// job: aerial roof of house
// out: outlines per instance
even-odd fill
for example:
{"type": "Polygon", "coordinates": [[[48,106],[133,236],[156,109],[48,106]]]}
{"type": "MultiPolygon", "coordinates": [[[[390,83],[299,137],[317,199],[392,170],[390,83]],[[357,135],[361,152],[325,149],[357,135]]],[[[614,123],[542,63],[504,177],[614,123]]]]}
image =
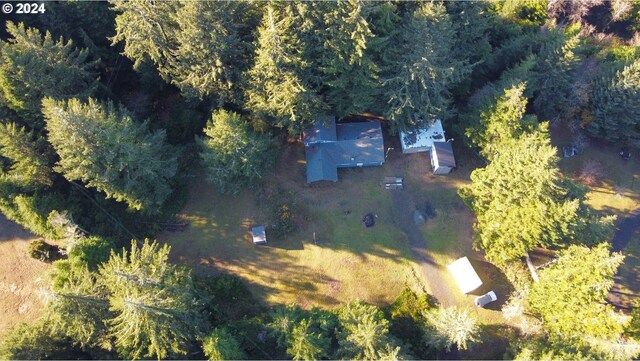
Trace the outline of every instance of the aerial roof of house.
{"type": "Polygon", "coordinates": [[[450,167],[452,168],[456,166],[455,159],[452,147],[450,142],[439,141],[437,142],[433,142],[433,147],[432,154],[437,161],[438,166],[450,167]]]}
{"type": "Polygon", "coordinates": [[[323,180],[337,181],[337,168],[380,165],[384,162],[384,145],[380,121],[336,124],[335,117],[325,117],[307,130],[304,135],[307,166],[307,183],[323,180]]]}
{"type": "Polygon", "coordinates": [[[436,119],[430,123],[427,127],[417,129],[410,131],[400,131],[400,139],[403,153],[422,152],[430,150],[434,142],[442,141],[446,141],[444,129],[440,120],[436,119]]]}

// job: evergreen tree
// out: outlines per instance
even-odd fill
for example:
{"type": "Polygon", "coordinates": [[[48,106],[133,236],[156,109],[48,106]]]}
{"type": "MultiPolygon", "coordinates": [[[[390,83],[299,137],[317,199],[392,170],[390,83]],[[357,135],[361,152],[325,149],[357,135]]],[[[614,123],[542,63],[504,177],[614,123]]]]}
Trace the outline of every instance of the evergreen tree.
{"type": "Polygon", "coordinates": [[[424,2],[419,4],[402,29],[400,44],[391,45],[401,47],[402,54],[384,70],[391,69],[389,76],[382,79],[385,89],[385,99],[388,103],[386,118],[393,120],[394,129],[403,130],[424,126],[434,119],[441,119],[446,115],[450,104],[449,87],[469,74],[471,68],[462,61],[454,57],[454,51],[456,32],[443,4],[434,2],[424,2]]]}
{"type": "Polygon", "coordinates": [[[329,101],[338,117],[366,111],[372,109],[379,83],[377,77],[378,70],[369,47],[373,34],[365,17],[365,6],[361,0],[343,0],[329,3],[329,10],[323,13],[323,20],[324,30],[318,33],[324,40],[324,54],[319,60],[319,66],[324,75],[324,85],[328,86],[327,95],[329,101]]]}
{"type": "Polygon", "coordinates": [[[272,320],[268,325],[271,330],[271,334],[275,337],[277,345],[286,349],[288,340],[293,329],[303,318],[303,311],[298,306],[292,305],[287,306],[279,306],[272,310],[271,315],[272,320]]]}
{"type": "Polygon", "coordinates": [[[571,87],[572,73],[578,60],[574,52],[580,42],[579,25],[566,28],[551,28],[543,38],[547,41],[542,41],[535,66],[532,72],[530,85],[534,97],[533,106],[538,116],[545,120],[549,120],[560,117],[568,106],[571,87]]]}
{"type": "Polygon", "coordinates": [[[110,260],[99,268],[101,280],[107,290],[111,310],[116,316],[106,321],[111,334],[115,339],[115,344],[119,354],[126,358],[137,359],[142,357],[175,358],[186,355],[190,345],[199,335],[204,326],[202,318],[199,314],[190,272],[186,268],[168,264],[169,245],[159,246],[156,242],[150,243],[146,241],[140,246],[132,240],[131,251],[124,250],[121,254],[112,253],[110,260]]]}
{"type": "Polygon", "coordinates": [[[143,61],[149,60],[156,64],[160,74],[165,79],[169,79],[169,67],[173,60],[175,50],[177,46],[176,34],[178,26],[175,17],[181,3],[172,1],[142,0],[134,0],[132,1],[110,1],[113,10],[117,12],[116,21],[116,33],[112,40],[112,45],[124,41],[124,55],[134,61],[134,68],[138,69],[143,61]]]}
{"type": "Polygon", "coordinates": [[[281,3],[267,3],[262,23],[258,29],[258,45],[255,57],[255,63],[248,73],[249,81],[247,93],[247,105],[251,110],[278,127],[284,127],[292,134],[298,134],[308,125],[315,121],[315,115],[325,108],[324,102],[313,87],[307,75],[312,62],[304,57],[305,48],[299,33],[302,23],[303,15],[299,12],[307,5],[288,2],[281,3]]]}
{"type": "Polygon", "coordinates": [[[230,102],[241,104],[242,72],[248,68],[249,61],[247,44],[242,41],[243,16],[252,5],[242,2],[170,2],[147,0],[137,0],[125,3],[118,1],[112,1],[114,10],[119,13],[116,19],[116,34],[112,39],[114,45],[119,42],[125,42],[124,54],[135,62],[136,70],[146,58],[153,62],[161,76],[168,82],[175,84],[185,95],[202,99],[215,96],[219,103],[230,102]]]}
{"type": "Polygon", "coordinates": [[[328,356],[331,340],[320,333],[312,331],[312,321],[309,319],[302,319],[297,325],[292,328],[288,341],[287,354],[294,360],[315,360],[322,359],[328,356]]]}
{"type": "Polygon", "coordinates": [[[593,114],[593,121],[585,127],[594,136],[605,139],[610,142],[627,143],[633,145],[640,145],[640,60],[639,58],[610,77],[606,77],[596,82],[594,91],[591,100],[591,110],[593,114]]]}
{"type": "Polygon", "coordinates": [[[24,323],[20,323],[13,327],[3,338],[0,344],[0,358],[4,360],[30,360],[53,359],[72,359],[87,358],[88,355],[77,352],[71,346],[68,339],[58,334],[53,334],[49,331],[47,323],[39,322],[33,325],[28,325],[24,323]]]}
{"type": "Polygon", "coordinates": [[[542,319],[551,333],[559,335],[566,339],[574,337],[581,338],[589,336],[604,339],[616,339],[623,331],[623,325],[619,322],[620,318],[611,308],[605,306],[605,300],[614,282],[613,278],[622,262],[624,257],[620,254],[610,253],[608,243],[602,243],[592,249],[575,245],[562,252],[557,262],[540,273],[540,281],[532,285],[530,290],[526,297],[526,307],[528,311],[542,319]]]}
{"type": "Polygon", "coordinates": [[[388,334],[388,321],[384,318],[382,313],[377,307],[365,304],[361,302],[355,302],[344,306],[337,311],[340,324],[340,329],[338,333],[339,351],[340,356],[348,359],[375,360],[392,356],[399,358],[400,347],[395,347],[395,342],[388,334]]]}
{"type": "Polygon", "coordinates": [[[430,329],[426,334],[426,340],[428,345],[437,349],[445,349],[450,352],[451,346],[455,344],[459,350],[465,350],[468,348],[467,343],[479,341],[478,334],[480,330],[477,318],[468,311],[454,307],[447,308],[439,308],[429,312],[425,312],[424,316],[427,321],[427,325],[430,329]]]}
{"type": "Polygon", "coordinates": [[[12,162],[9,172],[23,188],[34,190],[40,188],[45,188],[51,186],[53,182],[52,170],[49,161],[50,157],[48,153],[48,148],[44,139],[34,135],[33,132],[27,132],[24,127],[19,127],[14,123],[0,124],[0,155],[8,159],[12,162]]]}
{"type": "Polygon", "coordinates": [[[43,112],[46,119],[50,142],[60,157],[57,168],[68,180],[85,182],[89,186],[105,193],[107,197],[126,202],[130,208],[151,213],[158,212],[160,208],[171,192],[170,182],[177,170],[176,158],[165,143],[165,131],[148,132],[147,122],[141,124],[135,123],[130,112],[121,106],[117,107],[111,102],[102,104],[92,99],[85,104],[74,98],[68,101],[58,101],[48,98],[43,101],[43,112]]]}
{"type": "Polygon", "coordinates": [[[75,344],[81,348],[99,346],[107,342],[106,328],[102,320],[110,318],[104,287],[98,282],[94,273],[90,272],[86,263],[74,255],[68,260],[61,260],[54,263],[54,267],[50,275],[51,285],[47,293],[47,299],[46,316],[51,328],[51,332],[68,337],[75,344]]]}
{"type": "Polygon", "coordinates": [[[180,30],[176,33],[177,48],[175,52],[176,61],[172,65],[170,72],[173,81],[186,95],[194,95],[201,98],[214,94],[221,101],[233,101],[237,103],[241,100],[240,89],[241,74],[248,61],[243,52],[243,45],[240,41],[234,13],[243,9],[244,4],[233,2],[210,2],[188,1],[183,3],[176,15],[176,21],[180,30]]]}
{"type": "Polygon", "coordinates": [[[551,146],[544,122],[538,130],[515,139],[501,141],[500,145],[488,166],[474,171],[471,176],[472,184],[461,189],[459,193],[474,211],[477,217],[477,224],[473,227],[477,233],[476,246],[481,246],[488,258],[493,262],[503,264],[508,261],[524,256],[527,251],[539,246],[548,246],[573,239],[580,233],[578,217],[579,200],[568,200],[566,190],[561,187],[561,180],[557,166],[558,159],[555,148],[551,146]]]}
{"type": "Polygon", "coordinates": [[[503,93],[486,102],[484,106],[480,108],[479,115],[479,123],[474,127],[467,129],[466,134],[473,144],[481,149],[480,153],[487,159],[491,160],[496,154],[498,149],[500,149],[504,146],[505,142],[509,142],[518,137],[526,132],[531,132],[537,123],[537,118],[525,115],[527,103],[527,99],[523,95],[526,85],[522,83],[505,90],[503,93]]]}
{"type": "Polygon", "coordinates": [[[243,360],[248,358],[242,349],[240,344],[235,337],[231,334],[227,328],[221,327],[213,330],[203,341],[203,351],[209,360],[243,360]]]}
{"type": "Polygon", "coordinates": [[[66,42],[61,38],[56,42],[48,31],[43,38],[37,29],[30,28],[26,29],[23,23],[16,25],[11,22],[7,22],[7,31],[13,38],[9,40],[1,42],[0,73],[0,88],[9,107],[17,112],[33,128],[41,128],[41,99],[46,96],[56,99],[76,98],[85,99],[93,93],[97,86],[95,76],[90,70],[95,66],[96,62],[86,62],[89,55],[88,50],[80,50],[75,48],[70,40],[66,42]]]}
{"type": "Polygon", "coordinates": [[[269,136],[251,131],[248,124],[236,113],[219,110],[214,112],[211,119],[204,130],[205,138],[196,138],[202,150],[200,155],[209,173],[208,178],[209,182],[213,184],[222,192],[237,193],[242,187],[250,184],[259,179],[269,167],[273,164],[274,156],[272,149],[273,143],[269,136]]]}

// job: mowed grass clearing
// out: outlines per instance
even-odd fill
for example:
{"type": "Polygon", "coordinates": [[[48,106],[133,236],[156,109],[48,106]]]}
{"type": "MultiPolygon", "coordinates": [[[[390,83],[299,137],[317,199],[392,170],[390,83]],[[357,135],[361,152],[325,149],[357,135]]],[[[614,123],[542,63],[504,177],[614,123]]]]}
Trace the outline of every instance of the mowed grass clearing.
{"type": "MultiPolygon", "coordinates": [[[[191,265],[200,274],[230,273],[244,280],[256,296],[270,304],[296,303],[306,308],[317,306],[331,308],[353,300],[360,299],[380,306],[391,303],[406,284],[416,291],[430,292],[433,287],[452,287],[451,292],[460,293],[452,279],[444,285],[425,278],[412,253],[405,234],[399,226],[402,221],[393,210],[392,191],[384,190],[381,181],[384,176],[404,175],[412,192],[420,190],[439,214],[424,226],[426,245],[444,255],[453,250],[452,255],[439,259],[438,266],[444,277],[449,277],[446,268],[447,261],[470,249],[472,216],[455,195],[455,190],[468,175],[461,173],[450,178],[431,176],[426,154],[403,156],[396,151],[382,167],[339,170],[339,182],[308,186],[305,181],[304,147],[296,142],[285,147],[272,175],[267,175],[262,185],[234,196],[219,194],[200,177],[191,187],[188,204],[180,216],[191,224],[186,231],[160,234],[158,239],[172,246],[174,260],[191,265]],[[267,232],[268,246],[253,246],[249,227],[262,224],[273,218],[273,204],[267,204],[259,194],[266,191],[290,199],[297,216],[297,230],[279,239],[267,232]],[[367,212],[377,215],[375,227],[365,229],[360,221],[367,212]]],[[[416,205],[422,202],[422,198],[416,198],[416,205]]],[[[464,299],[465,305],[473,304],[464,299]]]]}
{"type": "Polygon", "coordinates": [[[273,204],[262,204],[258,189],[246,190],[237,195],[221,195],[201,179],[192,185],[189,202],[181,217],[191,224],[187,231],[161,234],[158,239],[172,246],[175,259],[193,266],[198,274],[225,272],[241,277],[258,298],[270,304],[295,303],[307,308],[312,306],[331,307],[357,299],[381,305],[392,302],[406,283],[418,289],[425,283],[415,269],[403,233],[393,225],[390,204],[390,194],[378,184],[385,171],[384,167],[341,171],[339,183],[308,187],[304,178],[304,152],[300,145],[288,146],[279,160],[275,174],[268,176],[263,186],[274,192],[288,192],[294,204],[294,212],[301,214],[298,230],[278,239],[267,230],[268,246],[253,246],[249,227],[264,224],[271,216],[273,204]],[[376,226],[366,229],[361,224],[362,215],[372,212],[378,216],[376,226]]]}
{"type": "MultiPolygon", "coordinates": [[[[619,147],[611,146],[596,143],[589,145],[576,156],[569,158],[562,158],[559,163],[561,171],[564,175],[577,181],[588,188],[586,204],[604,214],[613,214],[622,217],[640,206],[640,155],[636,150],[632,150],[632,158],[625,161],[618,155],[619,147]]],[[[552,129],[552,143],[558,148],[560,157],[563,145],[572,144],[572,135],[565,129],[552,129]]]]}

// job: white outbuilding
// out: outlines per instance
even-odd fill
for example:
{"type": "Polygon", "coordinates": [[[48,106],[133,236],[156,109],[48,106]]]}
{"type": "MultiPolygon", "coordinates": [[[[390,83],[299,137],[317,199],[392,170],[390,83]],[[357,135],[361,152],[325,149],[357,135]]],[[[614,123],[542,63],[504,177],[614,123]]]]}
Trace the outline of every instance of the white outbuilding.
{"type": "Polygon", "coordinates": [[[451,273],[458,284],[462,292],[466,294],[471,292],[481,286],[482,282],[467,257],[462,257],[449,265],[448,268],[451,273]]]}
{"type": "Polygon", "coordinates": [[[400,131],[400,140],[403,153],[414,153],[431,151],[434,142],[442,142],[446,141],[444,131],[441,120],[437,119],[430,123],[428,127],[416,129],[409,131],[400,131]]]}

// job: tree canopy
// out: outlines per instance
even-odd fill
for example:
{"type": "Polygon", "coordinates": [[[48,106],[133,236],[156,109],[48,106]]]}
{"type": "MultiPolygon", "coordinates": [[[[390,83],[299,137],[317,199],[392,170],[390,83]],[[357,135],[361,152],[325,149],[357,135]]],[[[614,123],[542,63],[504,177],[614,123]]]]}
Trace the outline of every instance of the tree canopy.
{"type": "Polygon", "coordinates": [[[98,85],[96,75],[91,71],[97,62],[88,62],[89,52],[85,49],[78,49],[74,46],[72,41],[54,40],[51,34],[47,31],[43,37],[41,32],[34,28],[26,28],[23,23],[15,24],[9,21],[6,28],[12,39],[1,42],[0,73],[0,87],[9,107],[19,113],[30,127],[42,127],[41,103],[42,97],[50,97],[56,99],[78,98],[85,99],[93,94],[98,85]]]}
{"type": "Polygon", "coordinates": [[[204,322],[197,311],[194,287],[189,270],[184,267],[168,264],[169,246],[165,245],[161,247],[158,243],[146,241],[140,246],[132,240],[130,251],[124,250],[120,255],[113,252],[108,262],[100,266],[99,272],[108,294],[109,309],[116,316],[106,321],[118,351],[125,358],[138,359],[144,357],[155,357],[159,359],[180,357],[186,355],[190,345],[200,334],[204,322]]]}
{"type": "Polygon", "coordinates": [[[170,182],[177,172],[177,158],[173,151],[165,144],[165,131],[150,132],[146,123],[136,123],[131,113],[122,106],[116,106],[112,102],[102,103],[90,98],[86,104],[76,99],[61,102],[47,97],[43,102],[43,111],[47,124],[48,137],[60,158],[57,168],[68,180],[85,182],[89,186],[105,193],[108,197],[127,203],[130,208],[152,213],[157,212],[171,192],[170,182]]]}
{"type": "Polygon", "coordinates": [[[274,162],[273,143],[269,135],[257,133],[251,130],[248,124],[236,113],[221,110],[214,112],[204,131],[206,137],[196,139],[202,150],[200,155],[208,171],[208,180],[222,192],[237,193],[244,185],[249,185],[261,177],[274,162]]]}

